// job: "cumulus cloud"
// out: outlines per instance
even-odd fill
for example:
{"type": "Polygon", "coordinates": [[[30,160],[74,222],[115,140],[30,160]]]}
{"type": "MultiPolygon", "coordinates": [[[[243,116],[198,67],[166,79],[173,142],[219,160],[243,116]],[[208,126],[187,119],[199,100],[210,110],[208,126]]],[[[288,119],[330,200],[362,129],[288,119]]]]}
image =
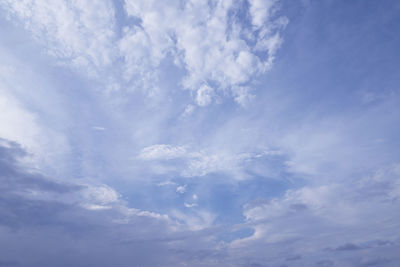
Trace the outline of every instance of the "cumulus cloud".
{"type": "MultiPolygon", "coordinates": [[[[211,93],[213,89],[207,85],[207,81],[214,82],[214,90],[231,90],[235,86],[242,85],[248,83],[252,77],[267,70],[271,65],[277,49],[282,41],[279,32],[287,23],[287,19],[275,15],[277,1],[251,1],[248,10],[245,2],[222,1],[204,2],[188,1],[184,2],[176,1],[167,4],[154,1],[126,1],[126,9],[128,14],[141,19],[141,27],[148,37],[150,48],[155,56],[150,59],[158,63],[161,55],[168,53],[172,53],[179,64],[189,71],[183,82],[184,87],[196,91],[196,101],[198,105],[204,106],[210,103],[212,98],[211,93]],[[238,19],[240,12],[249,12],[250,24],[254,24],[255,29],[238,19]],[[258,56],[257,52],[261,52],[264,56],[258,56]],[[167,25],[162,21],[170,21],[167,25]]],[[[239,97],[238,102],[242,101],[239,97]]]]}
{"type": "Polygon", "coordinates": [[[157,86],[158,76],[161,62],[172,57],[172,62],[187,73],[182,80],[183,87],[194,92],[195,102],[200,106],[205,106],[211,103],[214,95],[233,95],[237,103],[244,104],[251,95],[244,85],[251,83],[253,78],[269,69],[282,40],[280,32],[288,22],[286,18],[277,15],[278,5],[276,0],[260,1],[219,1],[205,2],[176,0],[166,3],[155,1],[125,1],[124,6],[126,14],[138,22],[127,25],[117,23],[115,3],[111,1],[103,1],[96,3],[89,1],[66,1],[32,0],[20,2],[6,0],[1,2],[1,7],[9,12],[10,17],[19,18],[22,23],[47,50],[51,54],[61,62],[83,71],[92,77],[101,77],[107,80],[106,89],[131,88],[144,88],[150,92],[157,86]]]}

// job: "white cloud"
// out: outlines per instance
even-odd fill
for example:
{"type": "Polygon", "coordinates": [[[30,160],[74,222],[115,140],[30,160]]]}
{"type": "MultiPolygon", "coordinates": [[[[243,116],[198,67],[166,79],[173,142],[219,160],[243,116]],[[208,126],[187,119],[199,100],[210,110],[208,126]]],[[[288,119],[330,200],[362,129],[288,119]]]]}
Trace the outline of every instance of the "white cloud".
{"type": "Polygon", "coordinates": [[[99,126],[93,126],[92,129],[98,131],[105,131],[106,129],[106,128],[99,126]]]}
{"type": "Polygon", "coordinates": [[[112,207],[107,205],[103,205],[89,204],[86,203],[82,204],[82,207],[89,210],[107,210],[112,208],[112,207]]]}
{"type": "Polygon", "coordinates": [[[113,51],[112,42],[115,36],[114,30],[115,26],[114,8],[111,1],[102,1],[96,2],[83,0],[75,1],[28,0],[22,1],[14,1],[4,0],[0,5],[12,14],[22,19],[24,26],[32,32],[37,41],[46,46],[48,53],[60,59],[64,62],[79,68],[87,70],[89,74],[94,74],[100,69],[110,64],[113,60],[113,51]]]}
{"type": "Polygon", "coordinates": [[[192,203],[190,204],[185,202],[184,205],[187,209],[188,208],[196,207],[198,205],[196,203],[192,203]]]}
{"type": "Polygon", "coordinates": [[[328,185],[311,188],[306,187],[296,190],[288,190],[283,197],[273,199],[261,205],[252,206],[246,207],[244,214],[247,220],[252,221],[271,220],[275,220],[289,215],[293,212],[297,212],[297,209],[311,209],[314,213],[319,214],[323,213],[328,210],[331,213],[323,214],[327,216],[333,216],[334,212],[329,206],[334,201],[335,205],[341,205],[336,198],[337,185],[326,186],[328,185]]]}
{"type": "MultiPolygon", "coordinates": [[[[318,253],[327,246],[338,247],[345,238],[361,242],[379,237],[393,241],[397,237],[399,200],[400,194],[399,165],[393,165],[361,179],[356,172],[363,172],[395,155],[395,147],[386,149],[394,139],[387,139],[394,129],[389,127],[375,136],[371,132],[383,127],[370,123],[383,121],[390,113],[387,107],[378,115],[363,111],[364,123],[372,126],[354,128],[358,118],[343,119],[343,113],[334,120],[319,114],[308,120],[292,122],[293,109],[282,108],[287,100],[267,96],[270,108],[259,107],[239,116],[229,108],[217,110],[196,107],[209,105],[228,95],[245,107],[253,98],[252,79],[269,69],[282,42],[280,32],[288,20],[275,17],[280,1],[154,1],[127,1],[125,8],[129,16],[135,16],[120,33],[117,28],[111,1],[14,1],[2,0],[0,4],[18,17],[51,54],[63,63],[97,75],[106,86],[122,90],[132,87],[151,88],[158,85],[158,76],[163,60],[171,60],[181,69],[179,73],[182,85],[192,95],[194,104],[179,103],[187,95],[175,97],[162,90],[156,91],[169,96],[159,106],[146,109],[140,97],[115,112],[102,117],[110,124],[106,143],[103,135],[90,136],[94,130],[105,130],[100,126],[93,127],[82,120],[70,122],[62,116],[36,113],[31,111],[54,107],[58,103],[29,109],[11,93],[12,87],[0,92],[0,136],[20,143],[30,151],[44,149],[55,136],[40,123],[42,117],[67,133],[75,150],[67,159],[72,175],[85,176],[87,167],[100,174],[103,167],[116,173],[110,179],[121,176],[160,181],[160,177],[179,180],[177,176],[191,177],[217,173],[233,179],[244,179],[249,175],[267,177],[268,157],[283,157],[272,162],[281,172],[278,177],[292,176],[307,178],[307,186],[288,190],[283,196],[247,204],[243,209],[247,220],[237,228],[254,228],[254,235],[227,244],[228,254],[211,246],[207,247],[215,266],[230,265],[257,266],[250,262],[229,264],[224,257],[254,258],[267,263],[266,258],[281,258],[286,248],[292,253],[318,253]],[[177,112],[162,108],[163,104],[174,106],[186,116],[198,110],[194,120],[175,120],[177,112]],[[134,162],[126,162],[127,155],[146,144],[156,144],[142,149],[134,162]],[[150,172],[157,170],[160,176],[136,174],[138,167],[150,172]],[[269,143],[282,150],[263,150],[269,143]],[[379,140],[382,149],[374,149],[375,140],[379,140]],[[213,111],[220,112],[219,120],[215,120],[213,111]],[[236,251],[235,246],[247,249],[236,251]],[[161,144],[165,142],[184,145],[161,144]],[[235,18],[239,11],[241,18],[235,18]]],[[[172,196],[186,199],[171,216],[128,207],[115,190],[105,185],[88,185],[78,193],[69,193],[63,198],[58,185],[43,184],[59,193],[48,196],[28,183],[16,196],[32,201],[21,218],[32,218],[31,208],[51,199],[50,219],[59,204],[79,203],[60,215],[56,220],[75,220],[81,226],[96,230],[93,224],[102,224],[102,234],[111,235],[109,243],[146,244],[156,253],[160,243],[164,243],[169,258],[175,258],[175,252],[184,256],[176,258],[179,264],[164,264],[168,266],[193,265],[209,266],[207,251],[198,249],[197,237],[212,240],[216,235],[215,214],[197,209],[198,196],[187,193],[187,187],[207,197],[197,186],[201,181],[183,186],[171,181],[160,182],[158,186],[172,186],[172,196]],[[186,253],[193,244],[196,254],[186,253]],[[197,232],[181,232],[187,226],[197,232]]],[[[83,107],[82,115],[101,117],[103,112],[95,113],[105,106],[118,106],[95,102],[96,110],[83,97],[82,102],[64,104],[69,107],[83,107]]],[[[8,199],[8,190],[3,190],[2,203],[18,204],[21,199],[8,199]]],[[[10,75],[21,68],[0,67],[0,72],[10,75]]],[[[38,88],[29,88],[38,98],[48,95],[38,88]]],[[[76,247],[90,248],[83,237],[76,247]]],[[[236,188],[244,199],[252,193],[236,188]]],[[[74,95],[70,99],[77,99],[80,92],[67,92],[74,95]]],[[[20,216],[10,222],[20,224],[20,216]]],[[[52,142],[52,148],[59,150],[60,146],[52,142]]],[[[306,262],[303,266],[313,266],[314,262],[306,262]]],[[[43,102],[54,102],[46,96],[43,102]]],[[[10,185],[1,182],[0,189],[10,185]]],[[[31,101],[31,93],[23,96],[31,101]]],[[[44,67],[37,74],[47,73],[44,67]]],[[[18,206],[11,210],[19,213],[18,206]]],[[[63,227],[68,227],[71,223],[67,221],[63,227]]],[[[3,250],[9,242],[3,242],[3,250]]],[[[29,92],[20,90],[19,95],[29,92]]],[[[155,188],[159,192],[165,188],[155,188]]]]}
{"type": "Polygon", "coordinates": [[[187,167],[182,171],[182,175],[186,177],[200,176],[204,176],[210,173],[221,171],[227,171],[230,167],[234,168],[234,164],[237,163],[234,156],[219,154],[211,154],[207,155],[206,153],[196,153],[194,157],[189,161],[187,167]]]}
{"type": "Polygon", "coordinates": [[[140,152],[139,157],[139,158],[147,160],[155,160],[160,159],[165,160],[177,158],[182,157],[186,155],[186,150],[184,147],[180,146],[174,146],[163,144],[156,144],[158,145],[153,145],[145,148],[140,152]]]}
{"type": "Polygon", "coordinates": [[[213,89],[207,85],[204,85],[200,87],[200,88],[197,92],[196,101],[199,106],[205,106],[209,105],[212,101],[213,93],[213,89]]]}
{"type": "MultiPolygon", "coordinates": [[[[257,3],[251,3],[249,12],[253,22],[257,24],[257,29],[247,29],[245,23],[234,17],[231,17],[232,11],[242,9],[241,2],[227,1],[215,1],[211,3],[196,1],[174,1],[167,3],[152,1],[127,1],[126,2],[126,11],[130,15],[141,19],[141,31],[145,32],[147,50],[142,53],[150,55],[148,61],[152,68],[156,67],[168,53],[172,54],[177,65],[182,67],[188,72],[183,81],[184,87],[196,92],[196,103],[200,106],[210,105],[212,98],[212,91],[217,90],[232,90],[233,87],[250,82],[254,76],[265,71],[272,63],[274,55],[281,41],[278,31],[287,24],[287,19],[273,18],[277,1],[265,1],[269,4],[257,3]],[[253,40],[254,46],[243,37],[245,32],[253,40]],[[263,57],[256,56],[256,51],[264,53],[263,57]],[[204,85],[207,81],[213,82],[214,86],[204,85]]],[[[128,66],[142,65],[143,59],[128,62],[128,66]]],[[[245,90],[241,90],[241,97],[234,97],[240,103],[245,97],[245,90]]]]}
{"type": "Polygon", "coordinates": [[[164,181],[166,182],[161,182],[156,185],[158,186],[162,187],[160,186],[165,186],[176,185],[176,183],[171,181],[164,181]]]}
{"type": "Polygon", "coordinates": [[[163,172],[178,171],[182,177],[189,177],[204,176],[211,173],[221,172],[230,174],[232,178],[240,180],[245,179],[249,177],[244,170],[247,165],[258,160],[261,160],[265,157],[273,157],[280,156],[283,152],[276,150],[266,150],[258,152],[244,153],[238,153],[219,151],[215,151],[212,149],[206,149],[199,151],[190,150],[188,146],[175,146],[163,144],[159,144],[143,148],[139,155],[139,159],[150,161],[162,161],[152,165],[153,169],[163,172]],[[169,160],[173,160],[178,158],[180,162],[169,162],[169,160]]]}
{"type": "Polygon", "coordinates": [[[133,28],[124,30],[124,35],[118,44],[119,52],[124,62],[122,66],[122,76],[125,81],[134,83],[133,88],[138,87],[143,87],[147,90],[151,90],[155,86],[157,78],[156,71],[161,59],[161,55],[151,50],[151,41],[146,33],[139,26],[134,26],[133,28]]]}
{"type": "Polygon", "coordinates": [[[246,107],[255,96],[251,93],[251,89],[247,86],[234,86],[233,88],[232,86],[232,91],[235,101],[244,107],[246,107]]]}
{"type": "Polygon", "coordinates": [[[14,96],[13,87],[6,87],[7,84],[15,84],[18,79],[14,77],[5,81],[4,83],[0,80],[0,137],[17,143],[25,149],[29,156],[22,159],[26,163],[30,163],[32,167],[36,168],[40,166],[48,166],[63,153],[68,152],[68,145],[63,135],[57,131],[44,125],[39,113],[33,111],[26,107],[26,103],[20,101],[14,96]]]}
{"type": "Polygon", "coordinates": [[[183,118],[190,116],[194,111],[195,110],[195,106],[190,104],[186,106],[184,111],[182,115],[183,118]]]}
{"type": "Polygon", "coordinates": [[[24,109],[22,105],[13,97],[9,94],[7,94],[3,88],[0,88],[0,125],[2,125],[0,128],[0,137],[5,139],[12,140],[20,144],[30,151],[38,153],[41,149],[40,138],[43,133],[42,132],[37,122],[37,119],[35,114],[24,109]]]}
{"type": "Polygon", "coordinates": [[[360,194],[364,194],[368,195],[372,198],[381,198],[383,197],[385,201],[398,201],[400,198],[400,165],[399,163],[393,164],[387,167],[382,167],[372,175],[366,176],[358,182],[360,194]]]}
{"type": "Polygon", "coordinates": [[[261,202],[249,203],[244,206],[244,214],[247,221],[243,226],[251,227],[255,231],[252,236],[233,241],[230,245],[233,250],[239,250],[245,246],[249,252],[250,247],[264,247],[270,245],[284,252],[285,248],[279,244],[289,244],[288,250],[295,248],[297,252],[308,254],[321,253],[321,248],[337,247],[344,244],[344,240],[356,240],[353,242],[370,242],[378,237],[387,240],[394,240],[397,236],[393,227],[388,227],[386,222],[398,220],[398,215],[389,212],[399,206],[398,199],[398,188],[400,177],[397,164],[377,171],[374,175],[340,184],[329,184],[314,186],[308,186],[297,189],[288,190],[283,196],[261,202]],[[379,229],[379,234],[375,234],[375,229],[379,229]],[[308,248],[303,250],[303,245],[308,248]]]}
{"type": "Polygon", "coordinates": [[[153,95],[158,79],[158,73],[161,61],[172,55],[174,64],[188,72],[182,81],[183,87],[195,91],[195,102],[202,107],[211,103],[213,90],[215,94],[225,95],[229,91],[238,103],[242,103],[247,97],[247,90],[236,90],[249,82],[257,75],[266,71],[271,65],[276,52],[282,41],[279,33],[287,23],[287,19],[275,16],[279,1],[250,1],[250,9],[246,10],[254,27],[249,27],[247,22],[235,17],[236,12],[243,12],[243,3],[232,1],[216,1],[210,2],[174,0],[167,2],[140,0],[136,1],[126,0],[124,5],[127,15],[141,20],[138,24],[125,26],[117,24],[114,6],[111,1],[70,1],[32,0],[18,1],[4,0],[0,5],[8,11],[12,18],[17,17],[39,42],[45,46],[49,53],[64,63],[85,71],[88,75],[101,77],[107,89],[129,88],[143,88],[153,95]],[[209,81],[214,85],[204,87],[209,81]]]}
{"type": "Polygon", "coordinates": [[[198,199],[198,197],[195,193],[194,195],[193,193],[192,198],[194,202],[192,203],[186,203],[185,201],[184,206],[187,208],[191,208],[199,206],[197,205],[199,204],[195,203],[198,199]]]}
{"type": "Polygon", "coordinates": [[[0,57],[3,58],[4,65],[0,65],[0,138],[15,141],[25,149],[29,156],[22,159],[25,163],[29,163],[32,168],[40,168],[50,172],[54,175],[62,170],[64,165],[59,163],[56,168],[54,162],[64,162],[62,158],[69,152],[69,146],[68,141],[64,133],[56,125],[59,123],[50,122],[52,118],[57,117],[56,121],[58,122],[63,120],[67,117],[65,112],[60,112],[61,107],[57,92],[54,92],[54,81],[48,79],[47,74],[35,65],[28,64],[25,58],[20,58],[14,54],[13,49],[9,50],[3,46],[0,46],[0,57]]]}
{"type": "Polygon", "coordinates": [[[252,22],[253,25],[258,28],[262,27],[268,20],[268,19],[272,12],[271,12],[274,5],[278,1],[274,0],[251,0],[249,1],[250,7],[250,11],[252,22]]]}
{"type": "Polygon", "coordinates": [[[118,193],[115,190],[108,186],[104,185],[100,186],[88,186],[86,190],[82,191],[87,201],[93,205],[97,206],[98,205],[107,206],[105,205],[113,204],[118,202],[120,197],[118,193]]]}
{"type": "Polygon", "coordinates": [[[178,186],[176,189],[176,192],[182,194],[184,194],[187,190],[187,186],[186,184],[182,186],[178,186]]]}
{"type": "Polygon", "coordinates": [[[211,226],[215,220],[217,216],[209,211],[203,210],[192,209],[190,210],[195,213],[190,214],[186,214],[178,210],[174,210],[171,212],[171,216],[179,221],[179,222],[184,224],[188,229],[196,231],[205,229],[211,226]]]}

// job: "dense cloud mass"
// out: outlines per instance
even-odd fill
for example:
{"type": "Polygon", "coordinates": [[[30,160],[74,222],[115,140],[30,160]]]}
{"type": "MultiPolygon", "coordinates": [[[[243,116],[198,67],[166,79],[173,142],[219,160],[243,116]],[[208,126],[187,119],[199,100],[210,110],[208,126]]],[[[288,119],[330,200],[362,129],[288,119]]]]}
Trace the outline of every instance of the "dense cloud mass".
{"type": "Polygon", "coordinates": [[[213,91],[228,91],[242,105],[250,95],[247,85],[252,77],[268,70],[282,41],[279,32],[288,22],[286,17],[276,15],[276,0],[262,1],[186,1],[126,1],[123,5],[126,20],[132,20],[137,23],[124,26],[116,32],[117,23],[116,12],[111,1],[101,1],[94,3],[90,1],[57,1],[3,1],[3,5],[11,16],[16,16],[24,20],[25,25],[39,41],[45,45],[49,52],[64,63],[69,64],[92,75],[107,79],[109,89],[143,87],[147,90],[155,90],[160,65],[165,58],[172,57],[175,64],[187,72],[182,82],[185,88],[197,92],[196,103],[200,106],[207,106],[218,93],[213,91]]]}
{"type": "Polygon", "coordinates": [[[171,1],[127,0],[88,1],[84,0],[0,0],[0,157],[0,266],[219,266],[265,267],[270,266],[400,266],[400,159],[399,155],[400,113],[398,50],[400,43],[400,5],[395,0],[338,2],[328,1],[250,0],[171,1]]]}

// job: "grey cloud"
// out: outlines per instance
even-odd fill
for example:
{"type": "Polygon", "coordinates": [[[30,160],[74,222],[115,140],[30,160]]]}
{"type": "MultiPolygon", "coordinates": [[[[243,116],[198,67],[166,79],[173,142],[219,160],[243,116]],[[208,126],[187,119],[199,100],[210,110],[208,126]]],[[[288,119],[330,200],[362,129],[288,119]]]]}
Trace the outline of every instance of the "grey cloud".
{"type": "Polygon", "coordinates": [[[355,251],[365,249],[372,249],[382,247],[388,247],[395,246],[396,242],[388,240],[369,240],[371,241],[366,241],[362,243],[358,244],[349,242],[338,246],[333,248],[326,248],[326,251],[338,252],[355,251]]]}
{"type": "Polygon", "coordinates": [[[351,251],[358,250],[362,249],[362,247],[358,245],[351,243],[347,243],[343,245],[341,245],[333,249],[335,251],[351,251]]]}
{"type": "Polygon", "coordinates": [[[264,267],[266,266],[259,263],[252,263],[248,266],[251,267],[264,267]]]}
{"type": "Polygon", "coordinates": [[[26,153],[17,143],[5,140],[0,138],[0,144],[3,143],[3,146],[0,145],[0,177],[1,179],[0,190],[9,193],[19,191],[26,189],[50,191],[56,193],[67,193],[79,190],[83,188],[82,186],[48,179],[39,174],[29,170],[24,169],[18,162],[18,159],[26,156],[26,153]]]}
{"type": "Polygon", "coordinates": [[[372,259],[368,259],[361,261],[359,266],[361,267],[366,266],[387,266],[387,265],[390,261],[389,259],[383,258],[374,258],[372,259]]]}
{"type": "Polygon", "coordinates": [[[306,210],[308,209],[307,205],[301,203],[298,203],[290,205],[290,209],[294,211],[301,211],[306,210]]]}
{"type": "Polygon", "coordinates": [[[299,260],[303,257],[300,255],[296,255],[288,257],[287,256],[286,261],[294,261],[299,260]]]}
{"type": "Polygon", "coordinates": [[[326,260],[321,260],[317,262],[316,263],[317,266],[322,267],[330,267],[335,265],[333,261],[332,260],[324,259],[326,260]]]}
{"type": "Polygon", "coordinates": [[[224,266],[226,256],[223,252],[214,249],[216,245],[211,238],[217,230],[192,231],[172,230],[171,226],[177,229],[178,225],[164,217],[149,213],[136,211],[117,202],[115,207],[102,210],[88,210],[79,203],[84,200],[83,193],[90,185],[85,186],[54,180],[39,173],[27,169],[19,160],[27,154],[18,144],[2,139],[0,148],[0,234],[2,238],[0,244],[1,253],[8,256],[7,260],[0,260],[0,266],[116,266],[180,266],[184,263],[191,263],[191,266],[224,266]],[[26,251],[22,259],[19,251],[26,251]]]}
{"type": "Polygon", "coordinates": [[[58,214],[71,208],[71,205],[57,201],[57,196],[82,190],[82,186],[51,180],[37,173],[25,169],[18,161],[19,158],[26,156],[25,151],[16,143],[1,139],[0,154],[0,224],[13,228],[20,227],[27,224],[36,225],[40,225],[56,223],[58,214]],[[39,194],[52,194],[56,197],[51,200],[32,198],[32,192],[39,194]]]}

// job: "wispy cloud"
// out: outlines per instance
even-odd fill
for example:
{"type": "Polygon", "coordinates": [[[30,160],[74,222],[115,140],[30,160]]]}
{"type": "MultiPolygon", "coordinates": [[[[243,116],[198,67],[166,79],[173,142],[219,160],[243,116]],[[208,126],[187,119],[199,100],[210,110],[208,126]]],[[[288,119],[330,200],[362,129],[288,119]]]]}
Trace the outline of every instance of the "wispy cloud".
{"type": "Polygon", "coordinates": [[[192,151],[185,146],[175,146],[162,144],[158,144],[143,148],[138,157],[143,160],[149,161],[153,161],[153,164],[167,165],[174,165],[175,169],[170,169],[166,168],[165,171],[179,171],[183,177],[187,177],[204,176],[211,173],[228,173],[238,180],[248,178],[244,170],[249,166],[246,165],[268,158],[280,157],[282,152],[275,150],[266,150],[259,152],[249,152],[235,153],[220,151],[222,152],[210,151],[206,150],[200,151],[192,151]],[[168,162],[172,160],[176,160],[171,163],[168,162]],[[175,161],[179,159],[179,163],[175,161]]]}

